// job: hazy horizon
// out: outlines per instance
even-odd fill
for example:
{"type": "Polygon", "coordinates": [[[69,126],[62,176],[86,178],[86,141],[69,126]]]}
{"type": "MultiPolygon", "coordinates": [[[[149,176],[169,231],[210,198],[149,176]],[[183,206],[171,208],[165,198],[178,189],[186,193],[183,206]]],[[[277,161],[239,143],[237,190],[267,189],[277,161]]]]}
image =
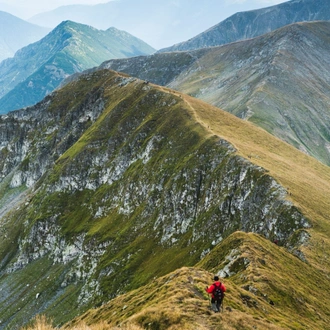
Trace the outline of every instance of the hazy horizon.
{"type": "Polygon", "coordinates": [[[154,0],[151,6],[148,0],[105,0],[54,0],[50,1],[38,0],[32,0],[28,2],[21,0],[0,0],[0,10],[7,12],[22,19],[26,20],[38,25],[53,28],[62,21],[47,20],[37,21],[36,15],[58,9],[57,12],[61,11],[60,19],[67,20],[71,20],[81,23],[90,25],[98,29],[104,30],[113,27],[126,31],[135,36],[141,39],[156,49],[164,48],[189,39],[226,19],[237,12],[258,9],[286,2],[282,0],[208,0],[208,6],[201,6],[201,2],[196,1],[192,2],[188,0],[154,0]],[[68,7],[68,12],[65,13],[66,8],[62,7],[76,4],[92,6],[91,13],[97,5],[111,2],[115,1],[119,3],[120,10],[125,11],[125,16],[112,13],[112,16],[104,14],[104,17],[85,17],[81,20],[76,19],[79,13],[72,11],[72,7],[68,7]],[[166,12],[154,12],[153,19],[146,18],[146,11],[153,13],[153,7],[157,8],[166,5],[166,12]],[[171,25],[166,26],[162,23],[166,22],[171,25]]]}

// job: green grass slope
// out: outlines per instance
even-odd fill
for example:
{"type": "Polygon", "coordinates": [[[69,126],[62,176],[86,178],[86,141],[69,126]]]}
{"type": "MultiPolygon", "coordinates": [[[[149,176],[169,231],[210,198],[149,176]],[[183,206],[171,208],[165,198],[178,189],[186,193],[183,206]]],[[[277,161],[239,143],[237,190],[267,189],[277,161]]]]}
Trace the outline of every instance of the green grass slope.
{"type": "MultiPolygon", "coordinates": [[[[4,130],[17,125],[21,129],[2,151],[1,166],[3,174],[7,168],[6,159],[17,162],[20,143],[30,147],[2,187],[10,192],[19,181],[29,195],[2,218],[0,254],[2,260],[0,283],[2,291],[0,316],[4,327],[15,327],[27,323],[34,315],[43,313],[52,318],[55,325],[60,325],[89,309],[140,287],[184,266],[199,266],[214,272],[226,269],[226,259],[216,260],[217,256],[227,257],[234,248],[247,253],[253,266],[253,252],[261,257],[262,273],[250,273],[251,268],[242,268],[241,257],[234,266],[244,275],[225,278],[233,298],[227,301],[237,315],[236,328],[251,321],[257,326],[268,324],[275,329],[288,326],[299,329],[300,323],[290,319],[286,308],[291,295],[300,300],[300,294],[291,293],[289,289],[303,284],[306,277],[299,274],[304,266],[315,297],[325,297],[317,303],[306,295],[303,317],[307,319],[315,307],[321,316],[312,320],[322,328],[329,314],[326,281],[330,268],[328,255],[330,231],[329,218],[330,168],[281,141],[256,126],[197,99],[117,73],[104,70],[84,75],[50,96],[36,106],[1,118],[1,124],[6,136],[14,133],[4,130]],[[250,285],[255,275],[256,288],[280,307],[267,313],[270,304],[268,299],[244,296],[242,286],[250,285]],[[235,233],[238,229],[258,232],[269,239],[235,233]],[[270,271],[274,272],[275,285],[268,284],[270,271]],[[280,246],[270,243],[276,236],[280,235],[280,246]],[[267,310],[255,310],[253,299],[267,310]],[[288,291],[278,291],[289,282],[288,291]],[[247,246],[257,247],[249,252],[247,246]],[[285,188],[280,188],[273,178],[285,188]]],[[[154,329],[164,329],[169,321],[187,327],[197,305],[201,308],[193,322],[206,322],[203,316],[208,302],[200,287],[185,317],[178,316],[165,322],[157,304],[154,310],[141,310],[133,304],[127,309],[120,299],[116,300],[122,311],[119,316],[111,316],[115,322],[121,322],[136,313],[140,325],[156,324],[154,329]]],[[[197,272],[205,279],[197,285],[202,288],[211,279],[209,274],[197,272]]],[[[219,320],[209,314],[211,325],[205,323],[206,329],[219,320]]],[[[297,303],[291,308],[297,317],[300,311],[297,303]]],[[[170,297],[174,291],[170,286],[164,295],[170,297]]],[[[146,297],[138,297],[142,307],[146,297]]]]}

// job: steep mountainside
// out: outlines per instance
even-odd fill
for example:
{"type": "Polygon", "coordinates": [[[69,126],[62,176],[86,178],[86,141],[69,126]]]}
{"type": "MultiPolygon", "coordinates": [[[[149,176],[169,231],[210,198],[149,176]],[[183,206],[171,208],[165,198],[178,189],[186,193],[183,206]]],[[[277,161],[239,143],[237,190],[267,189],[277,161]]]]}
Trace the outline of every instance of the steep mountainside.
{"type": "Polygon", "coordinates": [[[21,48],[31,43],[38,41],[48,33],[51,29],[38,26],[34,24],[29,23],[14,16],[6,12],[0,11],[0,62],[5,59],[14,56],[15,52],[21,48]]]}
{"type": "MultiPolygon", "coordinates": [[[[101,70],[84,75],[47,97],[34,107],[13,112],[0,117],[1,147],[0,168],[1,172],[0,291],[0,329],[14,328],[29,321],[35,314],[46,313],[59,325],[88,309],[141,286],[180,267],[196,265],[216,247],[223,246],[225,239],[238,230],[257,233],[263,236],[262,252],[268,266],[268,243],[283,258],[277,262],[285,267],[285,260],[296,260],[298,267],[292,267],[286,275],[278,273],[275,288],[271,283],[265,291],[269,297],[290,299],[291,292],[278,290],[290,280],[300,288],[305,278],[300,276],[303,266],[316,275],[308,279],[315,297],[324,296],[323,301],[316,305],[318,318],[313,318],[313,326],[323,327],[329,314],[328,288],[319,277],[329,276],[329,221],[330,169],[253,125],[194,98],[124,75],[105,70],[101,70]],[[271,242],[278,239],[278,246],[271,242]]],[[[310,300],[306,309],[293,309],[288,319],[287,302],[278,303],[277,316],[268,316],[262,309],[257,313],[260,323],[267,322],[276,325],[301,323],[310,316],[310,300]]],[[[248,318],[254,313],[243,307],[248,298],[240,299],[236,296],[230,305],[248,318]]],[[[228,281],[244,259],[238,258],[236,264],[227,264],[228,281]]],[[[233,277],[233,283],[250,285],[251,278],[233,277]]],[[[268,282],[257,271],[255,281],[268,282]]],[[[234,258],[233,252],[227,251],[228,261],[234,258]]],[[[301,299],[300,295],[292,295],[293,299],[301,299]]],[[[282,271],[274,266],[272,272],[282,271]]]]}
{"type": "Polygon", "coordinates": [[[330,114],[329,110],[330,98],[330,83],[328,71],[330,64],[330,22],[309,22],[293,24],[257,38],[222,46],[190,52],[167,53],[119,61],[108,61],[101,66],[127,73],[156,83],[166,85],[204,100],[240,117],[251,121],[299,149],[330,165],[330,114]]]}
{"type": "Polygon", "coordinates": [[[14,58],[3,61],[0,65],[0,113],[5,113],[11,110],[17,109],[34,104],[43,99],[43,97],[58,87],[62,80],[71,74],[82,71],[100,64],[107,59],[150,54],[155,50],[142,41],[123,31],[111,28],[105,31],[101,31],[92,27],[68,21],[62,23],[41,40],[18,51],[14,58]]]}
{"type": "Polygon", "coordinates": [[[160,50],[160,52],[178,51],[189,50],[221,45],[241,40],[252,38],[269,32],[293,23],[307,21],[326,20],[330,20],[330,0],[292,0],[287,2],[274,6],[257,10],[237,13],[204,32],[184,42],[179,43],[167,48],[160,50]]]}

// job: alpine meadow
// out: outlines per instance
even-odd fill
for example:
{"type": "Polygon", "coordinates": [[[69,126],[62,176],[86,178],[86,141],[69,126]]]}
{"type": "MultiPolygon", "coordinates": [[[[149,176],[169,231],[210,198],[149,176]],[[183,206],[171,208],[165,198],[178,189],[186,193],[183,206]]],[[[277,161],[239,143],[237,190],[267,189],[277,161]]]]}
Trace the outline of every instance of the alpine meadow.
{"type": "MultiPolygon", "coordinates": [[[[157,51],[140,39],[111,25],[104,31],[82,23],[65,20],[38,41],[28,44],[0,63],[0,330],[115,330],[191,330],[280,330],[330,329],[330,28],[330,1],[292,0],[268,8],[238,13],[188,41],[157,51]],[[224,297],[221,302],[211,287],[220,282],[224,297]]],[[[91,20],[99,8],[124,8],[125,0],[118,0],[118,4],[90,7],[91,20]]],[[[37,15],[38,20],[52,19],[53,12],[37,15]]],[[[76,17],[85,17],[83,5],[76,17]]],[[[203,14],[212,9],[207,1],[203,14]]],[[[55,13],[65,14],[65,6],[55,13]]]]}

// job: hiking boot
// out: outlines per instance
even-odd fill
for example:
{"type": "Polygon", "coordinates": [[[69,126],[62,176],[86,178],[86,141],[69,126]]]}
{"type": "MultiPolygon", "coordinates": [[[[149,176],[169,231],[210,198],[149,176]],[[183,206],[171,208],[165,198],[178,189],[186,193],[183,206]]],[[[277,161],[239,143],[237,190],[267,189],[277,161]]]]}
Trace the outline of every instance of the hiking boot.
{"type": "Polygon", "coordinates": [[[214,312],[219,312],[219,310],[214,302],[213,304],[212,302],[211,307],[214,312]]]}

